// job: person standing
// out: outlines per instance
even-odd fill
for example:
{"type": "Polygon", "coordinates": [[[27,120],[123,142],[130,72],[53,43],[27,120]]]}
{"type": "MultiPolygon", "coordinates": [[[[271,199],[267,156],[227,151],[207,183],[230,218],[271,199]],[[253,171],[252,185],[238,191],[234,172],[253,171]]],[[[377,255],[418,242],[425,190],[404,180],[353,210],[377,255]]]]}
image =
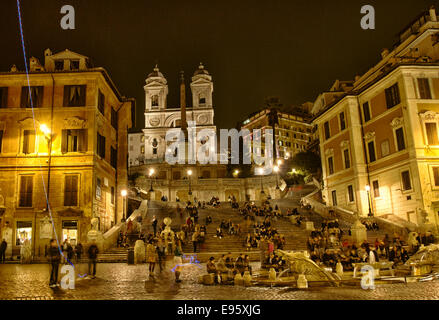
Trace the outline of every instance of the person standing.
{"type": "Polygon", "coordinates": [[[156,234],[157,224],[158,222],[155,215],[154,217],[153,215],[152,224],[153,229],[154,233],[154,237],[156,234]]]}
{"type": "Polygon", "coordinates": [[[88,273],[90,276],[91,274],[93,279],[96,278],[96,270],[97,256],[99,252],[99,250],[96,244],[94,243],[92,243],[89,248],[88,253],[89,257],[88,266],[89,268],[88,273]],[[93,265],[93,271],[91,270],[92,268],[93,265]]]}
{"type": "Polygon", "coordinates": [[[197,251],[197,246],[199,238],[199,232],[197,231],[195,231],[192,236],[192,238],[194,253],[198,252],[197,251]]]}
{"type": "Polygon", "coordinates": [[[51,287],[59,286],[58,281],[58,276],[59,264],[61,259],[60,250],[55,239],[50,240],[49,255],[49,261],[51,264],[50,282],[49,285],[51,287]]]}
{"type": "Polygon", "coordinates": [[[165,246],[161,237],[159,237],[158,240],[157,248],[158,260],[160,271],[161,273],[163,270],[163,262],[164,262],[166,257],[165,256],[165,246]]]}
{"type": "Polygon", "coordinates": [[[180,277],[180,273],[181,275],[183,261],[182,260],[182,251],[181,253],[177,246],[174,252],[174,263],[175,265],[174,270],[175,276],[175,280],[177,283],[181,282],[180,277]]]}
{"type": "Polygon", "coordinates": [[[3,239],[1,244],[0,245],[0,263],[5,263],[5,255],[7,246],[7,242],[3,239]]]}
{"type": "Polygon", "coordinates": [[[149,274],[150,276],[154,276],[154,271],[155,267],[157,250],[154,244],[152,239],[148,244],[146,248],[146,260],[149,264],[149,274]]]}
{"type": "Polygon", "coordinates": [[[82,253],[83,253],[83,247],[81,243],[78,243],[78,244],[75,249],[76,253],[77,262],[78,261],[80,261],[82,253]]]}

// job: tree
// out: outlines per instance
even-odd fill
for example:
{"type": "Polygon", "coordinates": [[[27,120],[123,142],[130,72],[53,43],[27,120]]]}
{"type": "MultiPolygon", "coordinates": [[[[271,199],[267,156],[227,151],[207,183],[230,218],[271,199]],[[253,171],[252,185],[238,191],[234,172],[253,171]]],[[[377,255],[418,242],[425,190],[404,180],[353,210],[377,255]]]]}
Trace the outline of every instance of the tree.
{"type": "Polygon", "coordinates": [[[310,151],[305,151],[307,152],[301,152],[294,155],[290,163],[292,167],[296,167],[297,169],[301,169],[306,171],[312,174],[320,173],[321,171],[321,161],[320,157],[316,154],[310,151]]]}

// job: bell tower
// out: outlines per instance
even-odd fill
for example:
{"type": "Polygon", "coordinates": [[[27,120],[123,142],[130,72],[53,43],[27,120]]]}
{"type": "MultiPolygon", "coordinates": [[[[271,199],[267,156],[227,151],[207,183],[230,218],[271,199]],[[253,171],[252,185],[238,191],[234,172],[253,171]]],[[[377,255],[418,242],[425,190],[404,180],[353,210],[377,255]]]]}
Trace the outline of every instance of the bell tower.
{"type": "Polygon", "coordinates": [[[168,90],[167,81],[163,75],[159,70],[158,66],[156,65],[153,71],[148,76],[146,80],[146,85],[144,86],[145,94],[145,111],[163,110],[166,109],[167,99],[168,90]]]}
{"type": "Polygon", "coordinates": [[[212,78],[208,71],[204,67],[204,66],[201,62],[199,66],[192,77],[192,81],[190,85],[192,93],[193,105],[193,109],[200,108],[212,108],[212,101],[213,85],[212,78]]]}

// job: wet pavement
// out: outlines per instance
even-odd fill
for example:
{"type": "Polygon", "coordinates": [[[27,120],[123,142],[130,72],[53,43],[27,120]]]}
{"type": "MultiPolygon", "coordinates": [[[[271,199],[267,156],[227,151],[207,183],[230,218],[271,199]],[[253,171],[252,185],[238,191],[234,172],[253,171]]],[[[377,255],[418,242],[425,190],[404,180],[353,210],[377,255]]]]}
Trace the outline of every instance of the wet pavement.
{"type": "MultiPolygon", "coordinates": [[[[0,299],[59,300],[192,300],[284,300],[404,300],[420,299],[424,300],[439,299],[439,281],[378,285],[375,290],[365,290],[356,287],[324,288],[312,288],[301,290],[278,287],[237,287],[229,285],[205,286],[197,283],[198,276],[205,273],[205,265],[200,266],[192,265],[184,267],[181,277],[182,283],[175,283],[171,263],[167,266],[166,270],[159,274],[157,265],[155,278],[149,278],[147,265],[107,264],[103,263],[97,265],[97,279],[77,278],[75,289],[50,288],[48,284],[49,280],[49,265],[45,264],[22,265],[18,264],[0,265],[0,299]]],[[[88,268],[86,264],[76,265],[76,272],[82,274],[86,273],[88,268]]]]}

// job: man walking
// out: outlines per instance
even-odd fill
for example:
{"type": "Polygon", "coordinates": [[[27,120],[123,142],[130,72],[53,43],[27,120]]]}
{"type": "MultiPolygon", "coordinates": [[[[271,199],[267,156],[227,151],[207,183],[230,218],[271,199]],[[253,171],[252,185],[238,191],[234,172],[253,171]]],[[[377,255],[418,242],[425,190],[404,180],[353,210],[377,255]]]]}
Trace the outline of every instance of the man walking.
{"type": "Polygon", "coordinates": [[[0,245],[0,261],[1,263],[5,263],[5,256],[7,245],[7,243],[4,238],[2,242],[0,245]]]}
{"type": "Polygon", "coordinates": [[[156,217],[157,216],[153,216],[152,223],[153,230],[154,232],[154,236],[156,235],[157,223],[158,223],[156,217]]]}
{"type": "Polygon", "coordinates": [[[58,274],[60,259],[61,259],[60,254],[60,250],[58,246],[57,242],[54,238],[50,241],[49,254],[49,260],[51,264],[51,268],[50,281],[49,286],[52,287],[59,286],[58,281],[58,274]]]}
{"type": "Polygon", "coordinates": [[[95,243],[92,243],[88,251],[89,256],[89,260],[88,264],[89,268],[88,272],[90,276],[91,275],[93,279],[96,278],[96,270],[97,256],[99,252],[98,248],[95,243]],[[92,268],[93,265],[93,271],[91,270],[92,268]]]}
{"type": "Polygon", "coordinates": [[[199,239],[198,240],[199,236],[199,232],[197,231],[195,231],[192,236],[193,247],[194,249],[194,253],[197,252],[197,246],[199,239]]]}

